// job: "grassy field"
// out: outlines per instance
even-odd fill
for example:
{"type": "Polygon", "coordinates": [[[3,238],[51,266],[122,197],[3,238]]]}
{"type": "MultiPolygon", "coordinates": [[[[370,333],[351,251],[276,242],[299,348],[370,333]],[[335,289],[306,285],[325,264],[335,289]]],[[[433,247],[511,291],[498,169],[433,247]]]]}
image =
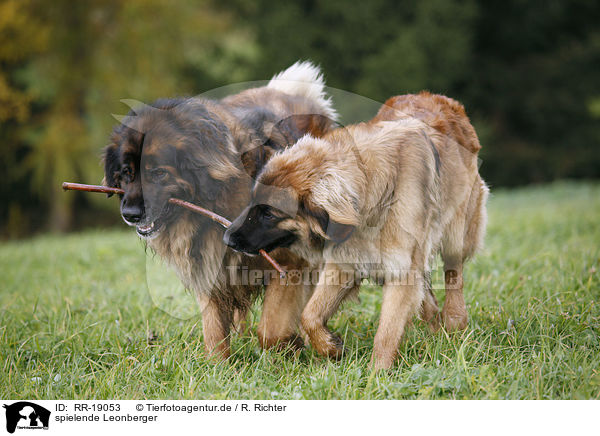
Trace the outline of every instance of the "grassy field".
{"type": "MultiPolygon", "coordinates": [[[[126,229],[61,236],[45,236],[26,241],[5,243],[0,246],[0,397],[15,399],[89,398],[278,399],[598,399],[600,394],[600,184],[564,184],[493,193],[489,204],[490,220],[485,250],[466,268],[466,298],[471,319],[468,330],[457,334],[431,333],[417,321],[400,348],[402,359],[392,372],[370,373],[368,366],[380,303],[380,293],[376,287],[364,287],[360,303],[349,303],[329,324],[346,339],[347,354],[339,363],[322,359],[309,348],[295,358],[261,350],[254,335],[234,337],[231,362],[215,366],[204,359],[200,318],[181,320],[156,307],[146,285],[144,249],[134,234],[126,229]]],[[[259,304],[252,316],[257,320],[259,304]]]]}

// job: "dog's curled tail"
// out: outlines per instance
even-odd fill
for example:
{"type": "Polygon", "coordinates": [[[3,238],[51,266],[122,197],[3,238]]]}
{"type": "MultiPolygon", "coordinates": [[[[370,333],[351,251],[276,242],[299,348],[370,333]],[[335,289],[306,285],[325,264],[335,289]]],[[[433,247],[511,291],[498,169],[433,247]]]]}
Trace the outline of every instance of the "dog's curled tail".
{"type": "Polygon", "coordinates": [[[298,61],[285,70],[277,74],[272,78],[267,86],[272,89],[276,89],[291,95],[303,96],[317,103],[323,109],[323,114],[334,121],[338,121],[338,115],[333,106],[333,102],[327,94],[325,90],[325,81],[320,68],[309,61],[298,61]]]}

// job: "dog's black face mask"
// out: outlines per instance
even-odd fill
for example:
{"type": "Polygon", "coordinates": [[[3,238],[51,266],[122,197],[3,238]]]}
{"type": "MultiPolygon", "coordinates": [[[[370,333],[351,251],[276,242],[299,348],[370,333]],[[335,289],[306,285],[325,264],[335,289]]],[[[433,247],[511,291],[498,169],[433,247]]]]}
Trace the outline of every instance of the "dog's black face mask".
{"type": "Polygon", "coordinates": [[[240,214],[224,234],[224,242],[230,247],[238,251],[253,255],[258,254],[259,250],[263,249],[268,252],[277,247],[288,247],[298,240],[295,232],[281,227],[290,217],[278,210],[268,205],[251,205],[240,214]]]}
{"type": "Polygon", "coordinates": [[[121,215],[128,225],[135,226],[139,236],[149,239],[157,235],[162,229],[176,221],[184,211],[168,202],[171,197],[199,203],[208,208],[212,208],[226,181],[235,175],[236,168],[228,162],[235,159],[225,145],[230,141],[226,127],[212,119],[209,112],[200,104],[191,104],[181,101],[170,106],[165,105],[160,109],[146,107],[127,120],[127,125],[119,125],[113,134],[113,142],[105,151],[105,182],[108,186],[121,187],[125,192],[121,197],[121,215]],[[211,176],[211,172],[217,173],[216,177],[211,176]]]}
{"type": "Polygon", "coordinates": [[[104,183],[108,186],[121,188],[125,191],[121,197],[121,216],[128,225],[137,227],[140,236],[144,236],[145,224],[147,219],[146,202],[144,197],[143,174],[141,162],[141,157],[145,140],[147,125],[159,114],[163,114],[183,101],[179,99],[157,100],[152,106],[145,106],[130,111],[121,124],[114,128],[111,138],[111,143],[105,150],[104,156],[105,176],[104,183]]]}
{"type": "Polygon", "coordinates": [[[106,148],[104,157],[105,169],[105,182],[108,186],[119,187],[126,192],[121,196],[121,203],[120,207],[123,220],[130,226],[135,226],[145,220],[145,207],[142,187],[140,165],[140,154],[144,138],[143,134],[134,129],[121,125],[116,128],[113,134],[113,143],[106,148]]]}
{"type": "Polygon", "coordinates": [[[354,230],[354,226],[337,222],[331,219],[327,211],[304,200],[298,200],[297,195],[286,188],[273,188],[267,185],[259,185],[254,193],[252,202],[233,222],[224,235],[224,243],[235,250],[249,254],[258,254],[259,250],[263,249],[267,252],[279,247],[288,248],[302,256],[311,256],[310,252],[321,253],[327,241],[337,244],[343,243],[351,236],[354,230]]]}
{"type": "Polygon", "coordinates": [[[113,185],[117,185],[125,191],[121,198],[120,210],[123,219],[129,226],[135,226],[139,236],[145,238],[151,238],[171,220],[175,218],[169,211],[168,197],[173,196],[180,197],[184,195],[184,190],[179,186],[177,174],[169,156],[175,153],[172,146],[168,144],[156,145],[153,153],[144,153],[144,142],[157,144],[152,138],[160,135],[154,135],[147,133],[139,137],[139,147],[142,151],[141,155],[137,153],[126,153],[127,147],[116,149],[117,153],[107,152],[106,159],[106,166],[112,165],[116,176],[112,181],[106,180],[113,185]]]}

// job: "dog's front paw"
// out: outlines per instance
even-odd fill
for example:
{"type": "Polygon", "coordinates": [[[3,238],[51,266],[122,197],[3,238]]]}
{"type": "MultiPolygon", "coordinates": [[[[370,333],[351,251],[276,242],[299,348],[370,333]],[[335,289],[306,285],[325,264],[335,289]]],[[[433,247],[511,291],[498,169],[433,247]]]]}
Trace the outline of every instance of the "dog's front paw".
{"type": "Polygon", "coordinates": [[[333,333],[329,333],[329,337],[325,343],[323,349],[317,350],[322,354],[332,359],[339,359],[342,357],[344,350],[343,341],[339,335],[333,333]]]}
{"type": "Polygon", "coordinates": [[[463,330],[467,328],[468,324],[468,317],[467,313],[450,311],[442,310],[442,320],[445,327],[447,331],[452,331],[463,330]]]}

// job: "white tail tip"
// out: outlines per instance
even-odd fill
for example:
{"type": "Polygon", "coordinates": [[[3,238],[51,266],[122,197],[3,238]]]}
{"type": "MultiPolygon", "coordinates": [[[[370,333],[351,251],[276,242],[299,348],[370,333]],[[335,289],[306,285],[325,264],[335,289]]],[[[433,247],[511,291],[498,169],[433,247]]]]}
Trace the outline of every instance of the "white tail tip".
{"type": "Polygon", "coordinates": [[[269,82],[268,87],[293,95],[303,96],[316,102],[323,109],[323,114],[334,121],[338,121],[338,115],[334,108],[330,97],[328,97],[325,91],[325,82],[320,68],[309,61],[298,61],[285,70],[275,75],[269,82]]]}

